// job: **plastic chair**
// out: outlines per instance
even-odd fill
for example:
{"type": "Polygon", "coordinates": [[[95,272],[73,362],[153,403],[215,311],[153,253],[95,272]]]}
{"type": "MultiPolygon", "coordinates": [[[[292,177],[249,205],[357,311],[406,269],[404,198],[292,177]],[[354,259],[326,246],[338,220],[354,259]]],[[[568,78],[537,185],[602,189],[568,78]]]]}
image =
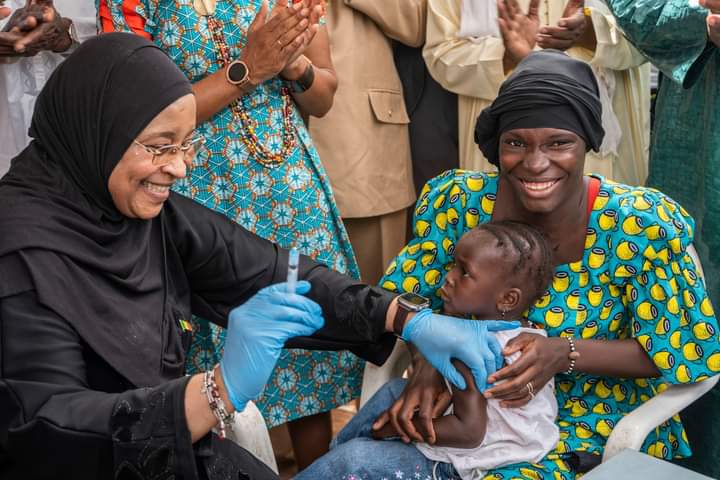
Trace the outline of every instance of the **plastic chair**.
{"type": "Polygon", "coordinates": [[[236,413],[232,431],[228,431],[227,438],[235,442],[271,468],[275,473],[279,473],[268,431],[263,416],[253,402],[248,402],[244,411],[240,413],[236,413]]]}
{"type": "MultiPolygon", "coordinates": [[[[685,385],[673,385],[640,406],[617,423],[606,443],[603,460],[607,460],[625,449],[639,450],[648,434],[651,430],[682,410],[713,388],[718,381],[720,376],[715,376],[698,383],[685,385]]],[[[390,380],[401,376],[410,362],[410,355],[405,344],[401,341],[396,343],[395,349],[383,366],[379,367],[369,364],[365,366],[360,405],[362,406],[380,388],[390,380]]],[[[701,264],[694,246],[690,245],[688,252],[696,266],[699,277],[704,281],[704,277],[701,264]]]]}
{"type": "MultiPolygon", "coordinates": [[[[603,456],[603,462],[609,459],[626,449],[639,450],[650,431],[691,404],[713,388],[717,383],[720,376],[715,376],[698,383],[683,385],[673,385],[663,392],[649,400],[619,421],[611,433],[606,444],[603,456]]],[[[692,258],[699,276],[704,282],[704,274],[700,260],[696,250],[691,244],[687,252],[692,258]]]]}

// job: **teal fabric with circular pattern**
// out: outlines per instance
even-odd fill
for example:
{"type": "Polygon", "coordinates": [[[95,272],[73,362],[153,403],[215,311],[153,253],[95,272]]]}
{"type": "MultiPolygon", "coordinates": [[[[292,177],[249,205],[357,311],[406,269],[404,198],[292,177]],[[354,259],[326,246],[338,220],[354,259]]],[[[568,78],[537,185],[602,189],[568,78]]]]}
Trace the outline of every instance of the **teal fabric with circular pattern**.
{"type": "MultiPolygon", "coordinates": [[[[251,231],[286,248],[292,247],[335,270],[359,278],[359,270],[331,190],[330,183],[297,106],[292,102],[290,112],[295,146],[281,164],[273,167],[263,166],[251,153],[243,140],[248,128],[227,107],[196,128],[205,140],[206,154],[197,157],[187,177],[175,183],[174,190],[226,216],[251,231]]],[[[256,402],[269,426],[275,426],[294,419],[330,410],[359,396],[364,362],[349,352],[326,352],[285,349],[262,395],[256,402]]],[[[139,24],[193,82],[222,69],[206,18],[196,13],[193,0],[106,0],[115,30],[128,31],[139,24]]],[[[281,152],[284,130],[282,80],[275,76],[239,99],[240,104],[254,122],[259,141],[271,152],[281,152]]],[[[238,58],[247,39],[247,32],[261,5],[262,0],[217,0],[214,16],[221,25],[233,59],[238,58]]],[[[194,336],[187,363],[189,373],[207,370],[220,360],[226,331],[194,316],[194,336]]]]}

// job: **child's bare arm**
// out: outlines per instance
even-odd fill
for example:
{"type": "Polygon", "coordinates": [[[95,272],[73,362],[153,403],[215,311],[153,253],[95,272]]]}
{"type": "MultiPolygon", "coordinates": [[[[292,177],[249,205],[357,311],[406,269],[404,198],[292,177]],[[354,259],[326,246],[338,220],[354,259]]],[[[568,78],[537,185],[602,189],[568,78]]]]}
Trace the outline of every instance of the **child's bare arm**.
{"type": "Polygon", "coordinates": [[[453,407],[453,414],[433,419],[433,425],[436,436],[435,445],[460,448],[475,448],[481,444],[485,436],[487,419],[487,401],[477,389],[471,370],[458,360],[452,362],[465,379],[467,386],[466,390],[453,389],[452,403],[453,407]]]}
{"type": "MultiPolygon", "coordinates": [[[[475,448],[481,444],[485,436],[487,417],[487,401],[477,389],[471,372],[465,365],[455,360],[453,363],[466,380],[468,386],[467,390],[454,390],[452,399],[453,407],[453,414],[433,419],[433,427],[435,431],[436,439],[435,445],[462,448],[475,448]]],[[[373,432],[374,438],[384,438],[398,436],[392,424],[388,423],[379,430],[373,432]]],[[[417,417],[412,420],[417,430],[423,432],[424,426],[417,417]]]]}

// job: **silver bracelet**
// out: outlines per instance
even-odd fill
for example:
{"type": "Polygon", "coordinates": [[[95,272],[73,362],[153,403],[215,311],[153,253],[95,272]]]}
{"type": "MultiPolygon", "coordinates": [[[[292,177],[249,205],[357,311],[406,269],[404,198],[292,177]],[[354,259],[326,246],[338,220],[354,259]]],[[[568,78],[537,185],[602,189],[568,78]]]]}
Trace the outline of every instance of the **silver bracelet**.
{"type": "Polygon", "coordinates": [[[215,380],[215,369],[219,367],[217,365],[204,373],[201,393],[205,394],[209,405],[212,412],[218,421],[218,436],[222,439],[226,438],[227,429],[232,431],[232,427],[235,413],[229,414],[220,394],[219,388],[215,380]]]}
{"type": "Polygon", "coordinates": [[[568,356],[570,363],[569,367],[564,373],[567,375],[573,374],[576,363],[576,359],[579,355],[576,350],[574,339],[571,335],[567,337],[565,337],[569,344],[570,348],[570,353],[568,356]]]}

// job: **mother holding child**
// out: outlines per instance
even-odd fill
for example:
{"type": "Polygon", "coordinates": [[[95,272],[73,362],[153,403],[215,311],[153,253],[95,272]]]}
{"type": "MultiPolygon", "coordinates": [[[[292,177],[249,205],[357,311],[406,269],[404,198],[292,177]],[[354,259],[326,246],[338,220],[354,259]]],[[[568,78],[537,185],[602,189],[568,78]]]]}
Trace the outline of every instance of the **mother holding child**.
{"type": "MultiPolygon", "coordinates": [[[[693,240],[694,221],[681,206],[657,190],[618,184],[602,177],[582,174],[586,151],[598,149],[602,141],[601,108],[596,81],[589,66],[558,51],[546,50],[530,54],[504,83],[496,100],[479,116],[474,137],[485,156],[500,169],[499,174],[452,170],[430,181],[422,191],[415,210],[415,238],[397,255],[382,281],[383,288],[426,297],[432,308],[477,319],[525,318],[535,330],[521,329],[497,333],[506,364],[487,379],[490,386],[476,385],[461,364],[455,363],[466,382],[450,374],[451,388],[417,352],[408,382],[391,382],[376,394],[337,438],[331,451],[295,478],[396,478],[571,479],[599,461],[607,438],[622,417],[672,384],[699,382],[720,372],[720,346],[717,321],[698,268],[688,252],[693,240]],[[547,401],[554,384],[554,401],[547,401]]],[[[648,454],[667,459],[691,455],[678,415],[651,431],[642,448],[648,454]]]]}

